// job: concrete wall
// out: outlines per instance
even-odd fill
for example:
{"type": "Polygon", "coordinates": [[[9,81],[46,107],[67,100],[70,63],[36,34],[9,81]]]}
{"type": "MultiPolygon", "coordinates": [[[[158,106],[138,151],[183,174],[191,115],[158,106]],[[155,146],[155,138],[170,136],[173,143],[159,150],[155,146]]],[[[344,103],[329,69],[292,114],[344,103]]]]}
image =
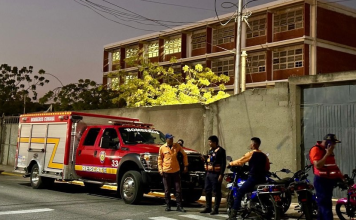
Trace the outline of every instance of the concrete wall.
{"type": "Polygon", "coordinates": [[[205,138],[202,136],[204,128],[204,121],[205,107],[199,104],[193,104],[191,105],[181,105],[165,106],[151,107],[129,108],[94,110],[89,112],[101,114],[138,118],[143,122],[148,123],[153,123],[155,128],[165,133],[172,133],[175,137],[176,141],[181,138],[185,141],[185,146],[203,152],[205,138]]]}
{"type": "Polygon", "coordinates": [[[270,154],[270,160],[274,164],[270,167],[274,170],[284,168],[289,168],[295,171],[297,166],[296,162],[297,157],[293,148],[292,136],[292,128],[293,124],[291,107],[289,101],[289,94],[288,83],[277,83],[275,88],[247,90],[243,93],[228,98],[209,105],[205,106],[199,104],[136,108],[101,110],[89,111],[96,113],[139,118],[141,121],[154,124],[157,129],[165,133],[169,132],[175,135],[176,139],[180,138],[184,139],[186,147],[194,149],[202,153],[206,153],[209,148],[207,140],[210,135],[217,135],[220,139],[220,144],[227,150],[227,154],[236,159],[242,156],[247,152],[251,137],[256,136],[261,138],[262,142],[261,150],[270,154]]]}
{"type": "Polygon", "coordinates": [[[247,90],[243,93],[218,102],[210,105],[205,118],[205,136],[212,134],[216,134],[220,137],[222,146],[226,148],[227,154],[236,159],[242,156],[247,152],[251,137],[255,136],[260,138],[262,142],[261,149],[264,153],[269,153],[269,158],[272,163],[271,168],[273,170],[284,168],[289,168],[296,171],[296,156],[293,149],[292,132],[293,121],[291,115],[291,107],[289,103],[289,94],[288,83],[277,83],[275,88],[247,90]]]}

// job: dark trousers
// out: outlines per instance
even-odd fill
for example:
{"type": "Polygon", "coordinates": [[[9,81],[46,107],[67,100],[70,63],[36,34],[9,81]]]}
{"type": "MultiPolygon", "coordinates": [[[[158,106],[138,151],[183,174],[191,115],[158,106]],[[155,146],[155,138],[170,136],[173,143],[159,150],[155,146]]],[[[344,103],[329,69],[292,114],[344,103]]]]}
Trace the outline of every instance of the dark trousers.
{"type": "Polygon", "coordinates": [[[336,180],[332,179],[322,178],[324,177],[315,176],[314,179],[314,185],[316,193],[318,206],[318,220],[331,220],[333,219],[332,206],[332,197],[333,189],[336,183],[336,180]]]}
{"type": "Polygon", "coordinates": [[[211,209],[212,207],[212,193],[214,193],[215,197],[215,203],[214,208],[218,209],[220,204],[222,195],[221,191],[221,187],[222,183],[218,181],[219,176],[220,174],[219,173],[207,172],[207,174],[205,179],[205,183],[206,203],[206,208],[211,209]]]}
{"type": "Polygon", "coordinates": [[[180,173],[179,171],[175,173],[163,173],[163,180],[165,191],[165,200],[167,205],[170,205],[171,195],[170,197],[172,185],[173,181],[174,183],[176,193],[175,197],[176,197],[177,206],[182,206],[182,199],[181,180],[180,173]]]}
{"type": "Polygon", "coordinates": [[[255,186],[255,185],[264,183],[265,182],[266,182],[264,178],[263,179],[254,177],[253,176],[249,176],[247,180],[244,183],[238,190],[237,195],[234,199],[233,209],[237,210],[241,208],[241,203],[242,199],[246,193],[252,192],[255,186]]]}

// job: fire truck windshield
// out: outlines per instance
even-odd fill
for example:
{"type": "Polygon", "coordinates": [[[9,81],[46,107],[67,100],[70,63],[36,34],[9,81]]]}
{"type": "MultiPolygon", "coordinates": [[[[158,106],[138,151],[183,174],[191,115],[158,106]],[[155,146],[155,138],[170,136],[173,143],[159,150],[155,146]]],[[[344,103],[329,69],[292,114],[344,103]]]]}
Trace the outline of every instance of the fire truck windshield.
{"type": "Polygon", "coordinates": [[[124,143],[127,144],[154,144],[161,145],[165,143],[165,138],[163,133],[159,131],[147,128],[134,128],[130,127],[132,128],[119,128],[120,133],[124,143]]]}

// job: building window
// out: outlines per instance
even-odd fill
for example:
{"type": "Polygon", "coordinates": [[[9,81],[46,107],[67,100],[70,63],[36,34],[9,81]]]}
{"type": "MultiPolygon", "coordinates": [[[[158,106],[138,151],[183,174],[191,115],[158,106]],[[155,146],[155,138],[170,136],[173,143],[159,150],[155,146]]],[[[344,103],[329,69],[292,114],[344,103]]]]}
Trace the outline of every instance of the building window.
{"type": "Polygon", "coordinates": [[[164,48],[164,53],[167,54],[172,54],[181,52],[181,39],[180,37],[178,38],[170,39],[165,41],[164,48]]]}
{"type": "Polygon", "coordinates": [[[265,52],[262,52],[258,53],[251,53],[247,58],[247,64],[246,73],[250,74],[262,72],[266,72],[266,54],[265,52]]]}
{"type": "Polygon", "coordinates": [[[288,31],[303,28],[303,22],[304,18],[303,13],[303,7],[298,7],[300,8],[289,9],[277,12],[274,16],[274,33],[276,33],[288,31]]]}
{"type": "Polygon", "coordinates": [[[135,47],[130,47],[126,48],[126,58],[130,58],[138,55],[139,47],[137,46],[133,46],[135,47]]]}
{"type": "Polygon", "coordinates": [[[119,64],[120,62],[120,57],[121,55],[120,50],[116,50],[118,51],[114,51],[112,54],[112,63],[115,64],[119,64]]]}
{"type": "Polygon", "coordinates": [[[153,43],[148,44],[147,48],[148,56],[149,58],[158,57],[159,55],[159,43],[157,42],[151,42],[153,43]]]}
{"type": "Polygon", "coordinates": [[[298,46],[300,47],[284,48],[277,51],[273,52],[273,70],[280,70],[296,68],[303,67],[303,50],[302,46],[298,46]]]}
{"type": "Polygon", "coordinates": [[[227,76],[234,76],[234,63],[235,65],[234,57],[226,57],[228,58],[223,58],[215,60],[212,61],[212,72],[213,72],[218,75],[219,75],[223,74],[227,76]]]}
{"type": "Polygon", "coordinates": [[[223,26],[222,28],[216,29],[213,30],[213,45],[218,45],[227,43],[234,42],[235,30],[234,25],[229,25],[231,26],[223,26]]]}
{"type": "Polygon", "coordinates": [[[203,48],[207,47],[206,46],[206,32],[204,29],[204,32],[197,33],[193,33],[192,36],[192,40],[191,45],[192,43],[192,50],[203,48]]]}
{"type": "Polygon", "coordinates": [[[129,81],[135,79],[139,78],[138,77],[138,73],[136,72],[132,72],[134,73],[129,73],[129,74],[125,76],[124,83],[124,84],[128,84],[129,81]]]}
{"type": "Polygon", "coordinates": [[[250,27],[247,26],[247,32],[246,30],[247,38],[247,39],[256,37],[265,36],[266,34],[266,16],[257,16],[259,17],[251,18],[249,21],[249,23],[250,27]]]}

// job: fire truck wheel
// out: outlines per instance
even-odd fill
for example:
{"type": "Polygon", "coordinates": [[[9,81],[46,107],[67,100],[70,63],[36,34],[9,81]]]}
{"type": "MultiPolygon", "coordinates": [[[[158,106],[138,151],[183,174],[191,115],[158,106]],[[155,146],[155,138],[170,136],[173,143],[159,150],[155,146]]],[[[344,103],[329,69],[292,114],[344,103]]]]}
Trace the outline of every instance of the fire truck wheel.
{"type": "Polygon", "coordinates": [[[202,189],[195,189],[193,190],[183,190],[183,199],[185,203],[191,203],[196,201],[199,200],[202,195],[202,189]]]}
{"type": "Polygon", "coordinates": [[[126,172],[121,180],[120,187],[120,193],[122,198],[126,204],[138,204],[141,200],[143,196],[143,187],[142,178],[141,174],[137,171],[130,171],[126,172]]]}
{"type": "Polygon", "coordinates": [[[39,168],[38,164],[35,164],[32,168],[30,178],[30,180],[32,188],[36,189],[40,189],[45,188],[49,185],[50,182],[48,181],[52,179],[50,179],[39,176],[39,168]]]}

